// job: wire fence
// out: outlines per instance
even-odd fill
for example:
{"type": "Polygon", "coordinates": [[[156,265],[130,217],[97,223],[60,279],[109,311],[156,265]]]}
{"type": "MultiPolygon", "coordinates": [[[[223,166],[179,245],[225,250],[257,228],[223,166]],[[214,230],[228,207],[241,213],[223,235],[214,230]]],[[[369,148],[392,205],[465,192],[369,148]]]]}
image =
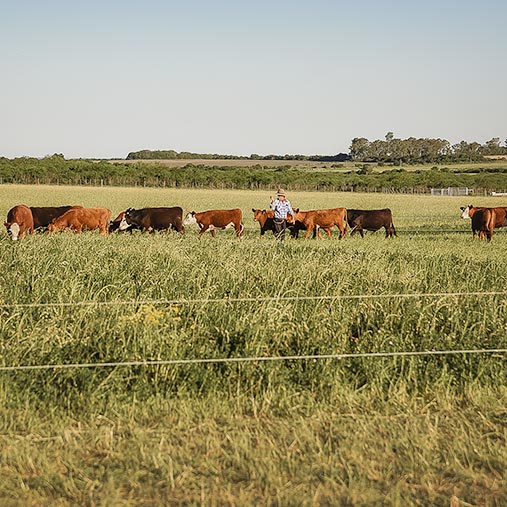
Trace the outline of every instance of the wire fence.
{"type": "Polygon", "coordinates": [[[139,366],[147,367],[154,366],[199,365],[211,364],[271,362],[289,361],[330,360],[368,358],[386,358],[428,356],[459,355],[484,354],[491,355],[497,354],[501,359],[507,353],[507,349],[503,348],[477,349],[422,351],[373,352],[369,353],[349,353],[302,355],[274,356],[237,357],[219,358],[206,358],[132,361],[56,364],[4,366],[0,366],[0,372],[36,370],[61,370],[68,369],[101,368],[132,367],[139,366]]]}
{"type": "Polygon", "coordinates": [[[420,293],[362,294],[349,295],[345,294],[304,296],[292,295],[270,296],[236,297],[227,296],[214,298],[179,298],[169,299],[135,300],[91,301],[42,302],[24,303],[0,303],[0,308],[33,308],[93,306],[171,305],[198,304],[236,303],[249,302],[275,302],[298,301],[326,301],[355,300],[394,299],[450,297],[482,297],[507,296],[507,290],[500,291],[475,291],[420,293]]]}

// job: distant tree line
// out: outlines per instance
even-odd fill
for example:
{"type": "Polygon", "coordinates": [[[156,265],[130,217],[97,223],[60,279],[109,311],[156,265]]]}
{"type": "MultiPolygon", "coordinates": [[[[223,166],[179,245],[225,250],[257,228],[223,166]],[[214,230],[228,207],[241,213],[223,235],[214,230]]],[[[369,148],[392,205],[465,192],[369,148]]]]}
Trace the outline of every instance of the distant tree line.
{"type": "Polygon", "coordinates": [[[350,157],[352,161],[371,162],[398,165],[471,162],[483,160],[486,155],[507,155],[507,139],[501,147],[500,138],[493,138],[482,145],[476,142],[469,143],[465,141],[452,145],[445,139],[415,138],[401,139],[395,138],[393,132],[388,132],[383,140],[370,141],[364,137],[353,138],[350,148],[350,157]]]}
{"type": "Polygon", "coordinates": [[[476,162],[483,160],[486,155],[507,155],[507,140],[501,145],[500,137],[495,137],[483,144],[476,142],[470,142],[462,141],[453,145],[445,139],[419,138],[397,139],[392,132],[388,132],[383,140],[370,141],[363,137],[357,137],[352,140],[349,153],[341,153],[334,155],[307,155],[293,154],[277,155],[273,154],[265,155],[252,154],[248,156],[183,152],[178,152],[174,150],[145,150],[130,152],[126,160],[148,160],[177,159],[190,160],[194,159],[211,160],[223,159],[228,160],[254,160],[263,161],[268,160],[342,162],[349,160],[360,162],[368,162],[380,164],[403,165],[447,163],[476,162]]]}
{"type": "Polygon", "coordinates": [[[271,191],[280,185],[289,190],[305,190],[425,193],[436,187],[468,187],[478,192],[507,191],[507,161],[504,167],[482,167],[477,163],[471,168],[451,170],[447,168],[434,168],[414,171],[391,167],[373,171],[370,164],[358,163],[348,171],[313,171],[309,168],[288,165],[276,168],[257,164],[251,167],[209,166],[188,164],[182,167],[172,167],[159,163],[112,163],[107,161],[77,160],[66,160],[62,155],[57,154],[42,159],[22,157],[14,159],[0,158],[0,183],[141,186],[176,187],[180,188],[263,189],[271,191]]]}
{"type": "Polygon", "coordinates": [[[243,156],[216,154],[197,153],[185,152],[177,152],[174,150],[139,150],[141,151],[130,152],[127,156],[127,160],[185,160],[189,159],[216,160],[285,160],[289,161],[293,160],[310,161],[337,162],[343,162],[350,159],[350,155],[343,153],[332,155],[289,155],[291,154],[279,155],[272,154],[263,156],[256,154],[252,154],[249,156],[243,156]]]}

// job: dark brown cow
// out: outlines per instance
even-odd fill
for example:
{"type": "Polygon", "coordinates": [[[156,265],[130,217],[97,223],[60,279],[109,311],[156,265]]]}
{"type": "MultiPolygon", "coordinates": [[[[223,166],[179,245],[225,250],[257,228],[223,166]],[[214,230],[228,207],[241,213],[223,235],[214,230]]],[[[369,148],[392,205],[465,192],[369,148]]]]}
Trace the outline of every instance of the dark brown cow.
{"type": "Polygon", "coordinates": [[[364,230],[372,231],[376,231],[383,227],[385,228],[385,238],[389,237],[396,236],[396,232],[394,227],[391,210],[387,208],[386,209],[374,210],[367,210],[347,209],[347,220],[348,224],[351,229],[350,233],[352,237],[358,231],[362,237],[364,237],[364,230]]]}
{"type": "Polygon", "coordinates": [[[33,216],[30,208],[24,205],[18,205],[11,209],[8,213],[6,222],[4,224],[13,241],[24,238],[26,232],[33,234],[34,232],[34,227],[33,216]]]}
{"type": "MultiPolygon", "coordinates": [[[[253,219],[259,223],[260,227],[260,235],[262,239],[266,231],[272,231],[275,236],[276,234],[273,220],[274,218],[274,210],[263,210],[251,208],[254,215],[253,219]]],[[[287,228],[289,229],[291,237],[298,239],[300,229],[301,230],[306,230],[305,226],[301,222],[297,221],[294,223],[289,223],[290,217],[289,215],[288,220],[287,228]]],[[[316,230],[314,230],[314,238],[316,234],[316,230]]]]}
{"type": "Polygon", "coordinates": [[[111,210],[104,208],[78,208],[74,209],[71,209],[59,217],[56,218],[49,224],[48,229],[51,233],[69,228],[77,233],[81,233],[84,230],[92,230],[99,229],[102,235],[107,235],[109,222],[111,217],[111,210]]]}
{"type": "Polygon", "coordinates": [[[347,210],[343,208],[324,209],[320,210],[301,211],[297,208],[294,215],[291,220],[292,224],[299,220],[306,228],[305,239],[309,237],[310,233],[318,227],[317,233],[320,239],[321,237],[320,229],[326,230],[328,237],[331,237],[331,230],[333,226],[337,226],[340,231],[340,240],[345,236],[347,229],[347,210]]]}
{"type": "Polygon", "coordinates": [[[480,239],[486,237],[488,241],[491,241],[493,235],[494,229],[503,227],[507,225],[507,207],[474,207],[473,204],[465,207],[461,207],[461,219],[471,218],[471,225],[474,241],[479,234],[480,239]]]}
{"type": "MultiPolygon", "coordinates": [[[[132,208],[126,209],[124,217],[126,224],[135,226],[143,231],[149,231],[149,232],[173,229],[179,232],[184,232],[183,222],[182,224],[183,210],[180,206],[174,207],[163,207],[135,209],[132,208]]],[[[124,225],[120,225],[120,230],[123,230],[124,225]]]]}
{"type": "Polygon", "coordinates": [[[216,238],[216,229],[225,229],[229,227],[234,227],[237,237],[242,236],[244,227],[242,223],[242,211],[238,208],[227,210],[211,210],[197,213],[193,211],[187,214],[183,223],[186,225],[197,223],[200,228],[199,237],[209,230],[212,236],[216,238]]]}
{"type": "Polygon", "coordinates": [[[82,208],[82,206],[76,206],[66,205],[68,206],[50,207],[30,207],[33,216],[34,226],[35,229],[47,229],[49,224],[56,218],[62,215],[71,209],[75,209],[82,208]]]}

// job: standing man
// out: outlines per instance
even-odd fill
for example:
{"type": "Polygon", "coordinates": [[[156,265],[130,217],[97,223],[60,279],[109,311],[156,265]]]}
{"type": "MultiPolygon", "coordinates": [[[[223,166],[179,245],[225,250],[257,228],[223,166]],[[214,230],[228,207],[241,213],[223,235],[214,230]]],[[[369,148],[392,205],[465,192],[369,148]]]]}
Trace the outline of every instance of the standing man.
{"type": "Polygon", "coordinates": [[[274,218],[275,234],[280,244],[283,241],[287,224],[287,213],[294,215],[294,212],[289,201],[286,198],[285,193],[282,189],[278,189],[277,194],[277,198],[271,201],[270,209],[274,211],[274,218]]]}

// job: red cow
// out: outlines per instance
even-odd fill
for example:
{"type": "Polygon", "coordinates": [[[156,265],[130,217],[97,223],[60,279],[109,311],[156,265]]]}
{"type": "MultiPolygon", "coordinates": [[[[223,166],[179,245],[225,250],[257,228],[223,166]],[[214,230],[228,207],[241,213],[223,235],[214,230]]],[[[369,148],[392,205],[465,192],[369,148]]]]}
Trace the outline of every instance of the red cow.
{"type": "Polygon", "coordinates": [[[111,214],[111,210],[104,208],[76,208],[68,211],[59,217],[55,218],[48,226],[48,231],[53,232],[62,230],[69,228],[77,233],[81,233],[84,230],[92,230],[99,229],[102,235],[107,235],[111,214]]]}
{"type": "Polygon", "coordinates": [[[507,225],[507,207],[476,207],[469,205],[470,206],[460,208],[462,212],[461,217],[462,219],[471,218],[471,223],[474,241],[478,234],[480,239],[486,237],[488,241],[491,241],[493,235],[494,229],[503,227],[507,225]]]}
{"type": "MultiPolygon", "coordinates": [[[[305,211],[301,211],[297,208],[294,215],[290,221],[294,223],[297,221],[301,222],[306,228],[305,239],[307,239],[312,231],[317,227],[326,231],[328,237],[331,237],[331,230],[333,226],[337,226],[340,231],[340,240],[344,237],[347,231],[347,210],[344,208],[338,208],[317,210],[305,211]]],[[[317,230],[317,235],[321,238],[320,230],[317,230]]]]}
{"type": "Polygon", "coordinates": [[[237,237],[242,236],[244,228],[242,222],[242,211],[238,208],[227,210],[211,210],[197,213],[193,211],[187,214],[183,223],[185,226],[196,222],[200,228],[199,237],[209,230],[212,236],[216,238],[216,229],[225,229],[229,227],[234,227],[237,237]]]}
{"type": "Polygon", "coordinates": [[[7,217],[7,221],[4,224],[13,241],[24,238],[26,232],[33,234],[34,232],[34,225],[33,216],[30,208],[24,205],[18,205],[9,210],[7,217]]]}

